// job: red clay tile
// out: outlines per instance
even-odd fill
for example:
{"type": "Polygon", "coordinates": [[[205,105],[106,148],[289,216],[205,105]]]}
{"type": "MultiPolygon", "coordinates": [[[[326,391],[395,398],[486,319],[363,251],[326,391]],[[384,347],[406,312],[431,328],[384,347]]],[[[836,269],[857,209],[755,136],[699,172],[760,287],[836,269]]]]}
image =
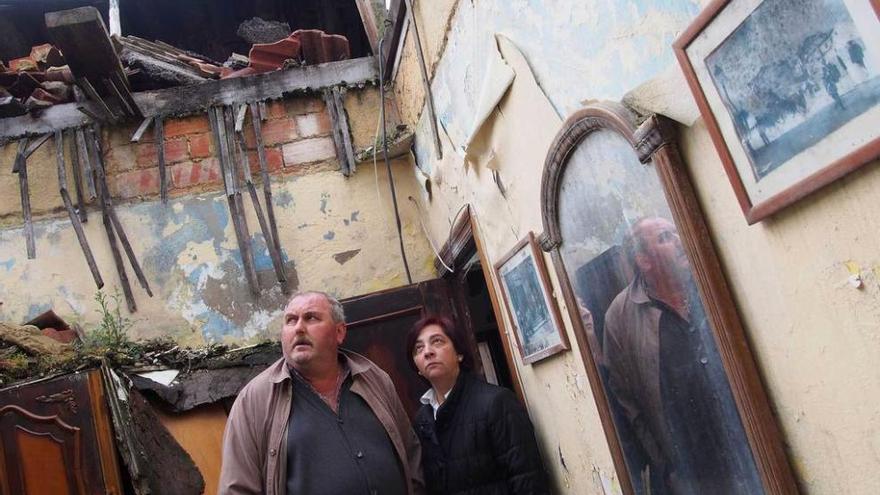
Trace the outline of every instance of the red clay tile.
{"type": "Polygon", "coordinates": [[[35,61],[29,57],[23,57],[16,59],[10,60],[9,65],[9,69],[14,72],[31,71],[35,71],[38,69],[36,61],[35,61]]]}
{"type": "Polygon", "coordinates": [[[45,44],[32,47],[29,58],[36,62],[39,65],[43,65],[44,67],[59,66],[65,65],[64,59],[60,51],[51,44],[45,44]]]}
{"type": "Polygon", "coordinates": [[[343,60],[350,58],[350,49],[348,41],[346,37],[339,35],[328,34],[320,30],[297,30],[290,37],[300,39],[302,50],[302,55],[306,65],[310,65],[343,60]]]}
{"type": "Polygon", "coordinates": [[[281,67],[286,60],[291,59],[299,59],[301,55],[300,41],[291,36],[270,44],[254,44],[251,49],[249,55],[249,66],[258,73],[272,71],[281,67]]]}

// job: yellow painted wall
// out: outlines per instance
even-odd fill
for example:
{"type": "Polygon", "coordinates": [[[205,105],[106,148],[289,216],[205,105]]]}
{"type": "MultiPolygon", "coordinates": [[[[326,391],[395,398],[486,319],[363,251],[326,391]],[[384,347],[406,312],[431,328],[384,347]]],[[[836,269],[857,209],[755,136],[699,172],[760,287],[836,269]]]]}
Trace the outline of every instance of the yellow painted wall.
{"type": "MultiPolygon", "coordinates": [[[[435,243],[442,244],[448,232],[450,221],[464,203],[470,203],[490,262],[495,263],[531,230],[537,234],[542,231],[540,205],[540,171],[548,148],[562,123],[533,80],[529,79],[525,60],[517,57],[516,52],[504,51],[505,56],[518,74],[510,90],[486,124],[476,146],[490,151],[468,164],[444,138],[444,160],[432,164],[432,197],[423,192],[421,199],[428,218],[430,235],[435,243]],[[502,195],[485,163],[486,157],[492,154],[506,192],[502,195]]],[[[517,370],[523,385],[529,411],[536,428],[546,465],[561,493],[601,493],[619,488],[588,380],[561,296],[556,290],[572,349],[532,365],[524,365],[516,354],[517,370]]],[[[516,349],[515,337],[507,335],[511,348],[516,349]]],[[[554,271],[550,269],[554,285],[558,289],[554,271]]],[[[512,328],[504,313],[507,328],[512,328]]],[[[552,267],[549,256],[544,259],[552,267]]]]}
{"type": "Polygon", "coordinates": [[[682,151],[740,311],[753,350],[789,447],[791,463],[806,493],[869,494],[880,493],[880,408],[880,269],[880,218],[874,206],[880,201],[880,165],[875,162],[752,227],[746,223],[702,120],[683,133],[682,151]],[[850,274],[858,272],[865,283],[861,289],[848,284],[850,274]]]}
{"type": "MultiPolygon", "coordinates": [[[[172,336],[184,344],[274,337],[280,330],[281,310],[287,298],[278,287],[248,194],[244,199],[262,290],[258,297],[251,296],[243,273],[225,195],[216,187],[205,192],[172,197],[166,207],[156,197],[117,204],[117,212],[156,296],[150,299],[138,285],[130,267],[126,266],[139,310],[134,315],[133,337],[172,336]]],[[[376,174],[371,163],[360,164],[357,173],[347,178],[340,173],[334,159],[273,176],[273,196],[285,266],[293,288],[323,290],[344,298],[407,284],[400,255],[387,174],[381,160],[376,174]]],[[[50,308],[67,321],[81,323],[88,329],[98,321],[95,287],[67,215],[62,210],[55,169],[54,143],[51,139],[29,159],[32,204],[34,208],[37,259],[27,261],[21,219],[17,177],[7,171],[0,175],[0,304],[0,319],[18,324],[50,308]]],[[[413,172],[406,159],[392,163],[401,211],[406,250],[414,281],[435,277],[430,249],[408,196],[419,194],[413,172]]],[[[376,88],[349,91],[346,101],[356,146],[368,145],[375,131],[378,99],[376,88]]],[[[120,287],[99,212],[92,206],[85,231],[109,293],[120,287]]],[[[0,163],[12,164],[16,143],[0,148],[0,163]]],[[[111,130],[110,142],[127,142],[128,129],[111,130]]]]}
{"type": "MultiPolygon", "coordinates": [[[[880,218],[875,211],[880,195],[880,165],[873,163],[760,223],[748,227],[701,119],[689,127],[681,127],[682,152],[724,268],[785,441],[800,488],[807,494],[872,494],[880,492],[880,375],[880,218]],[[864,285],[855,289],[847,279],[858,272],[864,285]]],[[[641,108],[659,108],[674,116],[696,115],[696,109],[671,58],[671,37],[656,36],[630,50],[634,32],[680,32],[694,17],[676,14],[642,17],[632,31],[618,30],[604,38],[609,57],[594,60],[597,65],[578,65],[581,58],[589,61],[598,18],[615,19],[607,10],[584,11],[600,7],[598,2],[529,2],[546,5],[541,16],[529,24],[533,37],[516,36],[549,96],[549,102],[522,84],[519,71],[510,93],[500,103],[479,143],[493,149],[502,182],[508,187],[505,199],[498,191],[484,162],[468,165],[453,147],[451,137],[441,129],[445,158],[419,164],[434,177],[432,197],[421,195],[431,238],[438,244],[446,239],[450,221],[463,203],[472,204],[491,263],[497,262],[529,230],[541,232],[539,188],[544,159],[560,121],[552,107],[573,111],[576,103],[596,98],[620,99],[647,79],[624,81],[610,97],[599,90],[609,81],[583,77],[579,85],[566,81],[597,71],[610,77],[623,68],[653,63],[663,55],[667,61],[655,74],[666,79],[634,99],[641,108]],[[540,38],[554,29],[570,34],[585,32],[583,44],[553,45],[540,38]],[[587,23],[595,30],[579,31],[587,23]]],[[[546,462],[560,493],[606,495],[620,490],[570,324],[565,321],[573,350],[526,367],[517,359],[517,367],[546,462]]],[[[472,74],[469,68],[485,61],[459,56],[471,48],[450,50],[465,38],[483,41],[492,23],[438,16],[426,22],[450,27],[445,55],[460,55],[453,60],[442,59],[431,77],[440,99],[446,89],[441,80],[453,81],[472,74]]],[[[397,92],[403,120],[414,126],[423,118],[424,102],[411,98],[419,73],[414,58],[403,57],[397,92]]],[[[444,115],[445,123],[467,129],[467,116],[444,115]]],[[[708,2],[673,2],[694,12],[708,2]]],[[[447,98],[474,101],[478,95],[459,92],[447,98]]],[[[512,9],[500,26],[512,19],[526,20],[512,9]]],[[[634,2],[613,2],[623,11],[634,2]]],[[[425,134],[419,146],[432,150],[425,134]]],[[[568,314],[559,297],[561,313],[568,314]]]]}

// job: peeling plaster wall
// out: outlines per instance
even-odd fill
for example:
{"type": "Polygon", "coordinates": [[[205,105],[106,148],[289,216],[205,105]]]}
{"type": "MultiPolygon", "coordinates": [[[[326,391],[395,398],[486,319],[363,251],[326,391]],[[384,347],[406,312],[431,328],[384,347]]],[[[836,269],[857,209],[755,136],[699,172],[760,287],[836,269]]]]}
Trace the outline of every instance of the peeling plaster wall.
{"type": "MultiPolygon", "coordinates": [[[[636,88],[643,89],[626,102],[663,111],[694,125],[682,128],[681,149],[729,281],[802,490],[806,493],[872,494],[880,492],[880,415],[876,406],[880,394],[880,240],[880,220],[871,207],[880,199],[880,165],[873,163],[757,225],[747,226],[702,120],[693,121],[698,113],[674,60],[671,44],[708,0],[580,1],[460,1],[446,15],[424,20],[439,25],[451,25],[442,55],[431,74],[444,149],[442,161],[435,158],[420,89],[414,89],[419,73],[409,39],[398,77],[398,102],[403,120],[417,127],[417,165],[433,178],[432,196],[421,195],[431,239],[439,245],[447,238],[449,223],[464,202],[472,205],[490,263],[496,262],[529,230],[541,232],[539,190],[544,158],[563,118],[590,100],[619,100],[636,88]],[[471,125],[486,67],[489,43],[494,33],[503,33],[519,47],[547,98],[523,82],[519,71],[509,94],[502,99],[476,142],[495,156],[466,164],[461,149],[471,125]],[[499,191],[486,164],[498,168],[507,198],[499,191]],[[856,289],[847,280],[858,273],[864,285],[856,289]]],[[[618,494],[619,485],[562,298],[558,300],[573,349],[528,367],[515,359],[546,462],[561,493],[618,494]]]]}
{"type": "MultiPolygon", "coordinates": [[[[138,307],[133,334],[137,337],[171,336],[184,344],[270,338],[281,332],[281,311],[287,299],[278,286],[265,243],[247,193],[244,200],[262,291],[259,297],[250,296],[225,196],[215,187],[210,191],[171,198],[167,206],[156,199],[117,205],[118,214],[156,297],[148,297],[127,268],[138,307]]],[[[333,162],[301,169],[294,175],[273,176],[273,199],[286,271],[292,288],[324,290],[343,298],[407,284],[400,256],[387,175],[383,164],[376,175],[371,164],[361,163],[356,174],[346,179],[333,162]]],[[[88,329],[100,318],[93,298],[96,290],[68,217],[57,210],[60,204],[55,173],[54,143],[51,139],[29,161],[32,200],[34,204],[37,259],[27,261],[16,178],[6,171],[0,184],[6,227],[0,230],[0,320],[20,323],[50,308],[68,321],[81,323],[88,329]]],[[[414,282],[435,277],[431,252],[413,207],[401,207],[405,245],[414,282]]],[[[356,144],[372,141],[378,97],[375,90],[349,93],[346,103],[352,123],[356,144]]],[[[85,232],[110,294],[118,287],[118,278],[98,211],[91,209],[85,232]]],[[[407,204],[407,196],[419,194],[412,169],[406,160],[392,162],[399,200],[407,204]]],[[[1,163],[9,163],[16,149],[14,143],[0,150],[1,163]]],[[[126,140],[125,136],[112,136],[110,140],[126,140]]]]}
{"type": "Polygon", "coordinates": [[[702,120],[683,133],[682,150],[730,283],[767,388],[789,447],[790,460],[805,493],[880,494],[880,408],[880,295],[880,219],[874,206],[880,201],[880,163],[875,162],[756,225],[747,226],[702,120]],[[847,281],[852,274],[859,274],[864,284],[859,289],[847,281]]]}

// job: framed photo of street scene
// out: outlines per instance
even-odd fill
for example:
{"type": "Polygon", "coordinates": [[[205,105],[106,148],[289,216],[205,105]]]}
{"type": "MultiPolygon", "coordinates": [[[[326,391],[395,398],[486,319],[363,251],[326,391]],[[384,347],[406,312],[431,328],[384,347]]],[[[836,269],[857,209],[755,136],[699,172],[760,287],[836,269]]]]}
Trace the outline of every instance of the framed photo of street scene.
{"type": "Polygon", "coordinates": [[[550,286],[549,279],[543,257],[535,242],[533,232],[529,234],[517,243],[495,266],[510,319],[514,327],[518,347],[524,363],[530,364],[568,349],[569,345],[550,286]]]}
{"type": "Polygon", "coordinates": [[[749,225],[763,219],[880,156],[880,3],[876,0],[716,0],[705,9],[674,44],[674,49],[749,225]]]}
{"type": "Polygon", "coordinates": [[[544,231],[537,240],[542,250],[551,254],[560,289],[624,494],[718,494],[735,495],[794,494],[798,491],[785,456],[784,446],[732,298],[675,141],[676,127],[670,120],[656,115],[637,115],[619,103],[592,103],[569,116],[548,151],[542,179],[541,203],[544,231]]]}

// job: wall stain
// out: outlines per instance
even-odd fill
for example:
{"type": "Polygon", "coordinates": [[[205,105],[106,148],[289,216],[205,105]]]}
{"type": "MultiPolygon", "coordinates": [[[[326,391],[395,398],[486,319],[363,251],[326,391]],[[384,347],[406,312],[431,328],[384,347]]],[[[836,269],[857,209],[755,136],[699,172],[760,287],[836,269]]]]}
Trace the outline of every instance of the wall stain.
{"type": "Polygon", "coordinates": [[[10,258],[4,261],[0,261],[0,267],[1,267],[5,268],[7,272],[10,272],[15,265],[16,264],[15,259],[16,258],[10,258]]]}
{"type": "Polygon", "coordinates": [[[333,257],[335,261],[341,265],[343,265],[348,261],[360,253],[361,249],[353,249],[355,250],[350,250],[334,254],[333,257]]]}
{"type": "Polygon", "coordinates": [[[228,259],[220,265],[225,275],[220,279],[208,277],[201,298],[208,310],[200,316],[208,320],[203,330],[206,334],[227,334],[241,330],[250,320],[253,314],[261,310],[274,311],[281,309],[286,301],[286,297],[280,289],[272,269],[257,271],[261,289],[260,297],[256,298],[252,295],[241,266],[236,260],[228,259]],[[232,329],[225,325],[223,321],[231,323],[232,329]]]}
{"type": "Polygon", "coordinates": [[[295,206],[293,195],[287,190],[283,190],[273,196],[273,203],[277,206],[285,208],[295,206]]]}
{"type": "Polygon", "coordinates": [[[359,221],[359,215],[360,211],[358,210],[354,211],[353,211],[350,216],[350,221],[353,222],[359,221]]]}
{"type": "Polygon", "coordinates": [[[329,231],[322,237],[326,240],[333,240],[335,237],[335,232],[333,231],[329,231]]]}
{"type": "Polygon", "coordinates": [[[327,213],[327,206],[329,199],[330,195],[327,193],[322,193],[321,195],[320,206],[320,211],[325,214],[327,213]]]}

